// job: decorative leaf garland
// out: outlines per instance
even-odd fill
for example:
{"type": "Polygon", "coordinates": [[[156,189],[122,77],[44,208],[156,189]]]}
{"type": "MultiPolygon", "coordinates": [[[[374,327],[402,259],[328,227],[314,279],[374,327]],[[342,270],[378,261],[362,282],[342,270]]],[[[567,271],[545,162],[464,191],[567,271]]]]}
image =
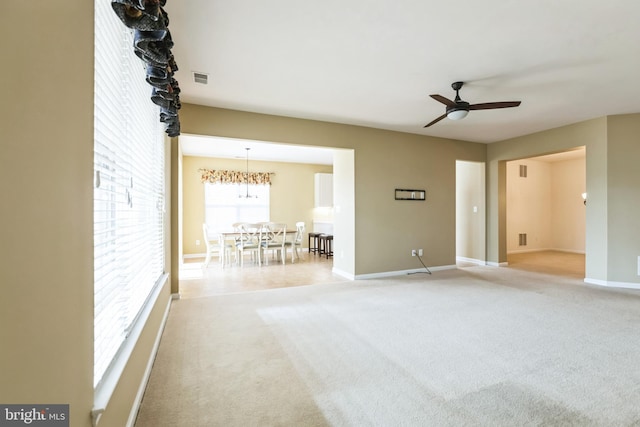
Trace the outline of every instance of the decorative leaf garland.
{"type": "Polygon", "coordinates": [[[112,0],[111,4],[116,14],[127,27],[134,30],[134,52],[147,66],[147,75],[146,80],[152,87],[151,101],[160,106],[160,121],[165,124],[165,131],[171,138],[180,135],[180,126],[178,111],[181,107],[179,96],[180,90],[178,83],[174,76],[178,68],[171,50],[174,45],[168,28],[169,18],[163,8],[167,0],[112,0]]]}

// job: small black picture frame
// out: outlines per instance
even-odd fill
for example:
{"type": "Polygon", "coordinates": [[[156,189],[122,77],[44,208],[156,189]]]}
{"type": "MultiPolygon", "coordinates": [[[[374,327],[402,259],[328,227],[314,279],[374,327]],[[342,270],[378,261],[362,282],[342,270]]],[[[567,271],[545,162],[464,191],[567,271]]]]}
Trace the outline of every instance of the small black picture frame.
{"type": "Polygon", "coordinates": [[[395,200],[408,200],[421,201],[425,201],[426,197],[426,190],[410,189],[395,189],[395,200]]]}

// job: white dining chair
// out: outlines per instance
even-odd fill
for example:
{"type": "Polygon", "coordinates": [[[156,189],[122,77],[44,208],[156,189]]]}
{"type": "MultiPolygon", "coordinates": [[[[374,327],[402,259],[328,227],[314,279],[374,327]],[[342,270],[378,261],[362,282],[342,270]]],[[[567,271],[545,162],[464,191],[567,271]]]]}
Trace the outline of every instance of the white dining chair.
{"type": "Polygon", "coordinates": [[[206,222],[203,226],[203,237],[206,249],[206,256],[203,265],[206,268],[209,264],[211,259],[214,254],[218,255],[221,265],[224,266],[230,261],[231,256],[231,252],[234,248],[232,244],[228,242],[226,242],[218,236],[212,236],[206,222]]]}
{"type": "Polygon", "coordinates": [[[265,264],[268,265],[268,256],[267,252],[271,251],[272,255],[276,260],[279,255],[283,264],[285,264],[286,223],[267,222],[263,225],[261,233],[260,244],[263,251],[265,264]]]}
{"type": "Polygon", "coordinates": [[[285,251],[290,248],[291,252],[291,263],[295,262],[295,259],[300,259],[300,255],[298,251],[302,252],[302,243],[304,238],[305,226],[305,222],[296,222],[296,232],[292,240],[287,240],[285,243],[285,251]]]}
{"type": "Polygon", "coordinates": [[[261,255],[262,249],[260,241],[262,226],[261,224],[243,223],[238,224],[238,230],[239,236],[236,242],[236,247],[237,257],[241,266],[244,266],[244,261],[245,253],[250,253],[254,261],[261,265],[261,255]]]}

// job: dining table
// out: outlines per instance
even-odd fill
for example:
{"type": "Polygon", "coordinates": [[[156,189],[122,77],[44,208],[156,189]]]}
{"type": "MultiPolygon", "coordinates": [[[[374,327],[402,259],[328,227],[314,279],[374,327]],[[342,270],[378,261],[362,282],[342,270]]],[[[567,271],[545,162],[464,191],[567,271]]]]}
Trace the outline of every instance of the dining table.
{"type": "MultiPolygon", "coordinates": [[[[234,252],[237,241],[241,236],[241,232],[235,230],[231,231],[226,231],[218,232],[218,238],[220,250],[221,263],[223,267],[231,261],[226,259],[227,255],[226,254],[228,246],[231,244],[234,252]]],[[[286,239],[295,238],[297,230],[293,229],[294,230],[286,230],[286,239]]],[[[281,254],[281,256],[285,256],[285,254],[281,254]]]]}

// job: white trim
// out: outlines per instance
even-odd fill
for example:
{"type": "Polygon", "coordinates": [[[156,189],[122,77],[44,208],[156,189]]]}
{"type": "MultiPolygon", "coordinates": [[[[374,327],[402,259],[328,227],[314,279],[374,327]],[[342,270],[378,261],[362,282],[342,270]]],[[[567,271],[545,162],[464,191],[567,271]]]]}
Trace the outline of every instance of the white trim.
{"type": "MultiPolygon", "coordinates": [[[[375,273],[356,275],[355,280],[374,279],[383,278],[418,273],[424,273],[427,271],[423,268],[416,269],[412,269],[406,270],[394,271],[375,273]]],[[[429,267],[429,270],[433,272],[438,271],[455,269],[458,267],[455,265],[447,265],[443,266],[429,267]]]]}
{"type": "Polygon", "coordinates": [[[133,427],[135,423],[140,406],[148,383],[162,336],[168,317],[173,297],[168,300],[159,329],[156,336],[156,339],[148,360],[146,369],[133,404],[126,426],[129,427],[133,427]]]}
{"type": "Polygon", "coordinates": [[[585,283],[595,285],[606,287],[616,288],[635,289],[640,290],[640,283],[623,282],[609,281],[597,279],[585,278],[584,281],[585,283]]]}
{"type": "Polygon", "coordinates": [[[460,256],[456,256],[456,261],[459,262],[466,262],[475,264],[480,265],[482,266],[487,265],[486,261],[477,259],[464,257],[460,256]]]}
{"type": "Polygon", "coordinates": [[[201,258],[205,258],[206,257],[206,253],[198,253],[194,254],[185,254],[183,255],[183,259],[201,258]]]}
{"type": "Polygon", "coordinates": [[[332,273],[333,273],[349,280],[355,280],[355,275],[343,271],[335,268],[334,266],[332,269],[332,273]]]}
{"type": "Polygon", "coordinates": [[[505,267],[509,265],[508,262],[501,262],[499,263],[495,262],[487,261],[486,265],[494,267],[505,267]]]}
{"type": "Polygon", "coordinates": [[[526,249],[520,249],[507,251],[507,254],[514,254],[527,253],[538,252],[554,250],[555,249],[547,248],[530,248],[526,249]]]}
{"type": "Polygon", "coordinates": [[[585,255],[587,251],[583,250],[579,250],[561,249],[551,249],[551,250],[559,252],[572,253],[576,254],[580,254],[585,255]]]}
{"type": "Polygon", "coordinates": [[[559,248],[531,248],[533,249],[512,250],[507,252],[507,254],[508,254],[530,253],[535,252],[552,251],[569,253],[584,254],[586,253],[585,250],[575,250],[559,248]]]}
{"type": "Polygon", "coordinates": [[[104,374],[102,379],[94,391],[94,401],[93,408],[91,412],[92,424],[95,427],[98,423],[109,402],[135,347],[155,305],[163,288],[167,285],[169,275],[165,273],[153,290],[136,321],[132,326],[129,336],[125,340],[121,348],[114,358],[112,364],[104,374]]]}

